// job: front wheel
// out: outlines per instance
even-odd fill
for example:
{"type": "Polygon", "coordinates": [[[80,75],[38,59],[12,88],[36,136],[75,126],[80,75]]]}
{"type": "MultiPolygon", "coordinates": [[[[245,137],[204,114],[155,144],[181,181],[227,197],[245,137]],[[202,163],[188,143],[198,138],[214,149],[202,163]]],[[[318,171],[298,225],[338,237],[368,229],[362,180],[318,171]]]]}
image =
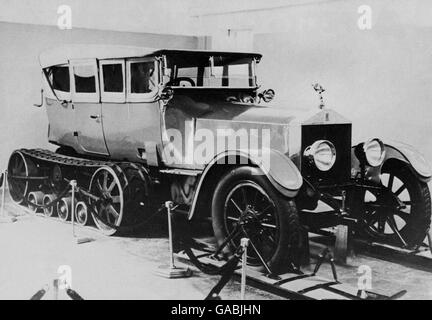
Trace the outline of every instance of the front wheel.
{"type": "Polygon", "coordinates": [[[273,273],[277,273],[293,264],[298,266],[300,227],[299,219],[294,201],[283,196],[273,187],[265,175],[257,168],[245,166],[233,169],[222,178],[215,190],[212,202],[212,220],[215,236],[220,246],[225,244],[227,238],[231,236],[224,253],[232,254],[240,244],[241,238],[249,238],[248,260],[249,264],[257,266],[261,265],[263,259],[273,273]]]}
{"type": "Polygon", "coordinates": [[[419,180],[406,163],[392,161],[384,164],[381,173],[381,177],[382,190],[369,190],[360,192],[356,197],[358,201],[354,208],[363,221],[363,226],[361,232],[370,239],[403,247],[414,248],[422,244],[426,236],[430,226],[431,218],[431,201],[429,189],[427,184],[419,180]]]}

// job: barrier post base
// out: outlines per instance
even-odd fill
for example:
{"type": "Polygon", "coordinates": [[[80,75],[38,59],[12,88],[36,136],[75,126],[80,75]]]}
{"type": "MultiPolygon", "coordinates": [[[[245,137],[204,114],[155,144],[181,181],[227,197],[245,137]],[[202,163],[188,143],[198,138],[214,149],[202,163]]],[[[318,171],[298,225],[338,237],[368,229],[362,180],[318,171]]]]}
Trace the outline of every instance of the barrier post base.
{"type": "Polygon", "coordinates": [[[95,241],[95,239],[94,238],[84,237],[82,238],[78,238],[76,239],[76,243],[79,244],[89,243],[95,241]]]}
{"type": "Polygon", "coordinates": [[[160,266],[156,269],[155,274],[158,276],[170,279],[186,278],[191,277],[193,273],[191,269],[187,268],[171,267],[167,265],[168,266],[160,266]]]}
{"type": "Polygon", "coordinates": [[[338,225],[336,228],[336,237],[334,253],[334,257],[336,262],[342,264],[347,264],[348,257],[349,253],[349,230],[348,226],[344,225],[338,225]]]}

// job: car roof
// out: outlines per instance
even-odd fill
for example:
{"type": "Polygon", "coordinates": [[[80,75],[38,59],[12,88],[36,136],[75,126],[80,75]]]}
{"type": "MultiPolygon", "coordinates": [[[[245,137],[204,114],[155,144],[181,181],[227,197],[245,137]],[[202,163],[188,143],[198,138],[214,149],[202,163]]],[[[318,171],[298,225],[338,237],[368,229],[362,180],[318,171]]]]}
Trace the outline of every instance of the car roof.
{"type": "Polygon", "coordinates": [[[82,44],[78,45],[64,45],[51,49],[43,51],[39,57],[40,64],[43,69],[52,66],[66,64],[71,60],[80,59],[116,59],[125,58],[142,57],[166,54],[167,55],[227,55],[235,57],[253,57],[261,60],[262,55],[257,53],[217,51],[199,50],[173,49],[142,47],[111,45],[87,45],[82,44]]]}

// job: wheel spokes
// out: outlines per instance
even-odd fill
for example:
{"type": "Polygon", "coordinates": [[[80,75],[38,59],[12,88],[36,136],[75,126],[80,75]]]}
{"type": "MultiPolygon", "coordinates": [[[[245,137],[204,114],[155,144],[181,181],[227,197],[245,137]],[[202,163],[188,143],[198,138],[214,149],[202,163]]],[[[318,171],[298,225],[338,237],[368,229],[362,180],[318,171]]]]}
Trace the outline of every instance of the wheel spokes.
{"type": "Polygon", "coordinates": [[[395,213],[395,215],[399,216],[400,218],[406,222],[408,222],[410,216],[409,213],[405,212],[401,210],[396,210],[395,213]]]}
{"type": "Polygon", "coordinates": [[[104,171],[103,176],[103,189],[106,190],[107,190],[108,186],[107,188],[108,178],[108,172],[106,171],[104,171]]]}
{"type": "Polygon", "coordinates": [[[112,203],[119,204],[121,200],[120,197],[121,196],[111,196],[111,199],[112,203]]]}
{"type": "Polygon", "coordinates": [[[99,178],[96,182],[97,187],[99,190],[101,194],[102,192],[103,194],[104,190],[99,180],[99,178]]]}
{"type": "Polygon", "coordinates": [[[245,209],[246,207],[247,209],[247,207],[249,204],[246,192],[246,188],[241,188],[242,197],[245,209]]]}
{"type": "Polygon", "coordinates": [[[230,200],[231,202],[234,206],[239,212],[241,214],[243,213],[243,209],[242,211],[241,209],[238,205],[234,200],[234,199],[231,198],[230,200]]]}
{"type": "Polygon", "coordinates": [[[394,192],[394,194],[397,198],[406,188],[407,187],[403,184],[402,186],[398,188],[396,192],[394,192]]]}
{"type": "Polygon", "coordinates": [[[108,192],[112,192],[114,188],[116,185],[115,181],[113,180],[107,190],[108,192]]]}
{"type": "Polygon", "coordinates": [[[227,216],[227,220],[229,220],[235,222],[239,222],[240,219],[239,218],[235,218],[233,217],[227,216]]]}
{"type": "Polygon", "coordinates": [[[394,218],[394,216],[391,216],[387,217],[387,222],[390,227],[397,236],[403,245],[404,246],[406,247],[407,245],[406,241],[404,240],[399,231],[397,227],[396,222],[394,218]]]}
{"type": "Polygon", "coordinates": [[[107,210],[111,213],[114,218],[118,218],[119,217],[119,213],[116,210],[112,205],[108,205],[107,210]]]}
{"type": "Polygon", "coordinates": [[[378,220],[378,228],[377,228],[379,233],[384,233],[385,231],[385,224],[386,224],[385,220],[381,217],[379,217],[378,220]]]}
{"type": "Polygon", "coordinates": [[[388,183],[387,188],[391,191],[393,187],[394,179],[394,175],[392,174],[390,174],[388,183]]]}

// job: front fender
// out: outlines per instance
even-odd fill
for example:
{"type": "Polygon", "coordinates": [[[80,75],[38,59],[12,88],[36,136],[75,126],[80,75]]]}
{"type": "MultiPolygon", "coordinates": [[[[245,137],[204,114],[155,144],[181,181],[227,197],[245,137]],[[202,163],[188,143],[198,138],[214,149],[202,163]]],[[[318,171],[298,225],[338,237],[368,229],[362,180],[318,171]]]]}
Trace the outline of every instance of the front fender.
{"type": "Polygon", "coordinates": [[[207,188],[203,188],[210,173],[217,164],[244,165],[248,164],[248,162],[260,168],[275,188],[284,196],[292,198],[297,195],[303,183],[303,180],[300,172],[291,159],[278,151],[274,150],[262,151],[259,157],[256,153],[235,150],[237,151],[225,151],[219,154],[207,164],[199,180],[194,197],[189,215],[189,219],[193,218],[200,197],[200,193],[207,188]],[[240,158],[241,159],[240,163],[235,163],[231,160],[240,158]]]}
{"type": "Polygon", "coordinates": [[[411,146],[400,142],[392,141],[385,141],[386,154],[384,162],[390,159],[396,159],[404,162],[410,165],[412,169],[417,175],[419,179],[425,182],[429,182],[432,177],[432,170],[430,165],[421,153],[411,146]]]}
{"type": "MultiPolygon", "coordinates": [[[[423,155],[411,146],[400,142],[392,141],[384,141],[385,149],[386,153],[383,164],[392,159],[401,161],[409,165],[414,174],[422,181],[428,183],[432,178],[432,170],[429,164],[426,160],[423,155]]],[[[373,181],[380,182],[379,176],[382,166],[376,168],[367,167],[366,172],[366,178],[373,181]]],[[[353,176],[360,171],[360,164],[354,153],[355,145],[352,150],[352,162],[353,176]]]]}

